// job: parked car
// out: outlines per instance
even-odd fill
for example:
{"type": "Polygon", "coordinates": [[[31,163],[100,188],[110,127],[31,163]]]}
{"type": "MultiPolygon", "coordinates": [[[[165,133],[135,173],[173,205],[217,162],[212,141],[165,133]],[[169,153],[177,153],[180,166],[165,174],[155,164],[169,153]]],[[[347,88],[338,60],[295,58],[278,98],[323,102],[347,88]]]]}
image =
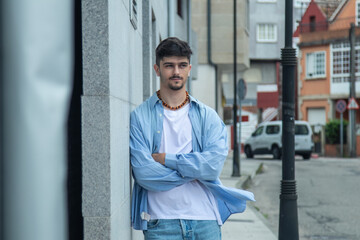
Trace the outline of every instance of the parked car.
{"type": "MultiPolygon", "coordinates": [[[[280,159],[282,152],[282,121],[274,121],[262,123],[258,126],[252,134],[250,138],[245,141],[244,148],[245,153],[248,158],[252,158],[254,154],[272,154],[274,159],[280,159]]],[[[305,159],[310,159],[311,155],[314,145],[312,138],[312,131],[310,126],[308,122],[304,121],[295,121],[295,154],[300,155],[305,159]]]]}

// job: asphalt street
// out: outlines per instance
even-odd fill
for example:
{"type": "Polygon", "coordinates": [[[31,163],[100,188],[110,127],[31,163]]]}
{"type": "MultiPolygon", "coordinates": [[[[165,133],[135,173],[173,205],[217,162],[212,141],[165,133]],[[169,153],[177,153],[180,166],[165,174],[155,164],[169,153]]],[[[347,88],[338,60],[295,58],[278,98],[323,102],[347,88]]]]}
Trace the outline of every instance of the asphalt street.
{"type": "MultiPolygon", "coordinates": [[[[360,159],[318,158],[305,161],[297,157],[295,165],[298,199],[298,211],[299,231],[300,239],[305,240],[325,240],[329,239],[346,240],[356,240],[360,239],[360,186],[360,159]]],[[[255,208],[263,215],[269,228],[277,235],[278,231],[279,213],[279,204],[280,184],[282,168],[280,160],[273,160],[271,157],[255,156],[255,159],[242,161],[258,161],[263,162],[263,171],[256,176],[249,189],[255,194],[257,201],[251,204],[255,208]]]]}

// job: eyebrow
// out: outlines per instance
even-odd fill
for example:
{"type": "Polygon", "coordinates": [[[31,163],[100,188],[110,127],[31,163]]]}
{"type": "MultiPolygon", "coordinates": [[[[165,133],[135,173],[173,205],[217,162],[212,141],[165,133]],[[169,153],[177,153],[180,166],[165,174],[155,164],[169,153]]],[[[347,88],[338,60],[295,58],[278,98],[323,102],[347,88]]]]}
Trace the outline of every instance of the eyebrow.
{"type": "MultiPolygon", "coordinates": [[[[173,62],[164,62],[163,65],[170,64],[176,64],[173,62]]],[[[180,64],[190,64],[187,62],[179,62],[181,63],[177,63],[180,64]]]]}

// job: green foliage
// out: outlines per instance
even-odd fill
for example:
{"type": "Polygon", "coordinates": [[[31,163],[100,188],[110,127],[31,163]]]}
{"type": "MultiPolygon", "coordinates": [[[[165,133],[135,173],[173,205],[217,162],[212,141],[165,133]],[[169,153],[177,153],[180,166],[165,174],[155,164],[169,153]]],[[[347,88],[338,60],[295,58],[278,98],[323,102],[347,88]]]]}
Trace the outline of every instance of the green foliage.
{"type": "MultiPolygon", "coordinates": [[[[326,143],[331,144],[339,144],[340,142],[340,121],[339,119],[335,119],[330,121],[325,125],[325,129],[326,143]]],[[[346,142],[347,136],[346,138],[347,133],[346,129],[349,121],[343,120],[343,141],[344,145],[346,142]]]]}

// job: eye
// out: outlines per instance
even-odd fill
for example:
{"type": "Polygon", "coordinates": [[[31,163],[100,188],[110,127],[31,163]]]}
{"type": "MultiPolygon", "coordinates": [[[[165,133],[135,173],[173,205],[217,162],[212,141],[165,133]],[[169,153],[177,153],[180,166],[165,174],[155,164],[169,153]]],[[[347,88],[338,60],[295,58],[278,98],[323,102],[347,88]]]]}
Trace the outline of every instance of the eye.
{"type": "Polygon", "coordinates": [[[180,66],[181,68],[185,68],[189,65],[185,63],[183,64],[181,64],[180,66]]]}

